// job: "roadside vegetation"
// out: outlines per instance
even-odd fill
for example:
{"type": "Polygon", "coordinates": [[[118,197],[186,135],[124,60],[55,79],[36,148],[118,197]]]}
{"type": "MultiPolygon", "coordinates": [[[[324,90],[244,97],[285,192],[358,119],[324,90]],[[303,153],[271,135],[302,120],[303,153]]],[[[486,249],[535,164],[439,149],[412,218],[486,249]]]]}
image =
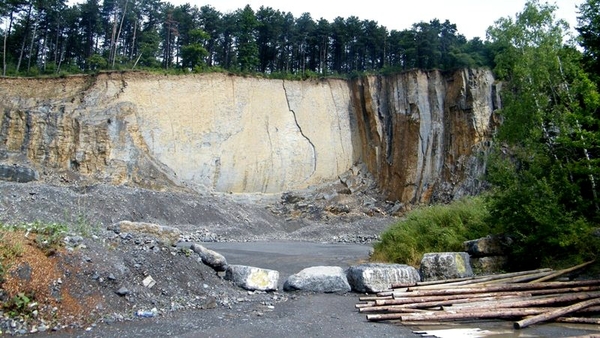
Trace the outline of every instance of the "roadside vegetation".
{"type": "Polygon", "coordinates": [[[44,273],[49,269],[48,258],[53,256],[64,247],[64,239],[67,233],[67,226],[59,223],[46,223],[35,222],[26,224],[10,225],[0,224],[0,312],[13,318],[18,317],[27,318],[36,314],[38,309],[36,300],[47,298],[48,286],[36,281],[28,282],[27,285],[16,284],[9,274],[19,273],[12,268],[23,266],[36,266],[36,270],[44,273]]]}
{"type": "Polygon", "coordinates": [[[449,205],[441,205],[425,206],[409,212],[403,220],[394,225],[381,236],[381,241],[375,244],[374,253],[371,258],[373,261],[394,262],[418,266],[424,253],[431,252],[463,251],[463,242],[470,239],[482,237],[490,233],[491,229],[486,221],[489,216],[483,197],[461,199],[449,205]]]}
{"type": "MultiPolygon", "coordinates": [[[[416,258],[426,252],[451,251],[459,248],[458,243],[467,236],[472,240],[481,235],[476,232],[488,226],[490,234],[507,234],[513,239],[509,260],[513,270],[571,265],[595,258],[600,249],[600,95],[598,91],[600,62],[600,0],[588,0],[579,7],[579,26],[575,28],[580,34],[577,40],[569,40],[566,23],[554,17],[555,6],[528,0],[523,11],[512,18],[502,18],[488,29],[488,40],[496,48],[494,74],[503,82],[502,101],[503,107],[498,113],[502,121],[492,142],[488,173],[484,179],[492,185],[485,197],[485,203],[473,203],[470,213],[482,216],[485,226],[477,226],[466,231],[463,221],[449,222],[442,216],[447,210],[427,207],[407,215],[407,219],[392,228],[382,236],[382,242],[376,246],[374,257],[402,263],[415,264],[416,258]]],[[[460,201],[446,208],[452,210],[470,202],[460,201]]]]}

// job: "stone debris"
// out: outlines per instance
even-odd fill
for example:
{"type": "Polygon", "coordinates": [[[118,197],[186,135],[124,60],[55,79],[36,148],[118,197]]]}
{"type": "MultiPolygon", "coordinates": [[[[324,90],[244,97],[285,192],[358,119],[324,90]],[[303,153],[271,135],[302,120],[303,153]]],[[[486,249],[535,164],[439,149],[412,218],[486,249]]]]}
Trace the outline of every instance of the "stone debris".
{"type": "Polygon", "coordinates": [[[162,243],[166,245],[174,245],[179,241],[181,233],[179,229],[172,227],[149,223],[141,222],[122,221],[109,226],[107,230],[112,230],[125,236],[128,233],[133,233],[149,235],[157,238],[162,243]]]}
{"type": "Polygon", "coordinates": [[[421,277],[423,281],[441,280],[459,278],[472,277],[474,274],[470,262],[470,256],[465,252],[443,252],[441,253],[425,253],[421,261],[420,268],[421,277]]]}
{"type": "Polygon", "coordinates": [[[150,276],[147,276],[142,282],[142,284],[144,287],[151,288],[156,285],[156,281],[150,276]]]}
{"type": "Polygon", "coordinates": [[[507,236],[494,236],[490,235],[485,237],[473,240],[467,241],[463,243],[465,251],[470,255],[474,257],[501,256],[506,255],[507,251],[509,247],[512,243],[512,239],[507,236]]]}
{"type": "Polygon", "coordinates": [[[509,259],[505,256],[491,256],[489,257],[470,257],[470,263],[473,270],[476,274],[487,274],[496,273],[499,271],[503,271],[509,259]]]}
{"type": "Polygon", "coordinates": [[[39,173],[33,169],[25,166],[20,165],[16,165],[0,164],[0,180],[12,181],[14,182],[25,183],[39,180],[39,173]]]}
{"type": "Polygon", "coordinates": [[[418,271],[413,266],[402,264],[369,263],[356,266],[351,266],[347,272],[347,277],[353,291],[360,292],[367,292],[372,293],[381,292],[389,289],[391,284],[396,283],[412,283],[419,282],[421,278],[418,271]]]}
{"type": "Polygon", "coordinates": [[[233,282],[234,284],[247,290],[273,291],[277,290],[279,275],[279,271],[240,265],[228,265],[225,275],[225,279],[233,282]]]}
{"type": "Polygon", "coordinates": [[[212,268],[216,271],[226,271],[228,266],[227,261],[225,257],[219,253],[209,249],[199,244],[196,243],[191,245],[190,249],[199,255],[202,262],[206,265],[212,268]]]}
{"type": "Polygon", "coordinates": [[[283,287],[284,291],[297,291],[295,290],[324,293],[346,293],[351,291],[344,269],[336,266],[317,266],[304,269],[297,273],[288,277],[283,287]]]}
{"type": "Polygon", "coordinates": [[[490,235],[485,237],[473,240],[463,242],[464,249],[471,257],[470,261],[473,269],[476,274],[488,274],[497,273],[504,270],[507,262],[508,261],[507,254],[513,241],[509,236],[503,235],[490,235]]]}

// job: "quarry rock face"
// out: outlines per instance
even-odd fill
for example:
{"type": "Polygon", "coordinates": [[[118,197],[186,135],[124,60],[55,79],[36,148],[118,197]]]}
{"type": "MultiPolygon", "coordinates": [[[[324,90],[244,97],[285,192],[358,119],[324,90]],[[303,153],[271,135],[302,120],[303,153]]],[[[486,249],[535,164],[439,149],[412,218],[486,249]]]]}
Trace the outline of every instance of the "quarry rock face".
{"type": "Polygon", "coordinates": [[[386,77],[368,77],[355,80],[329,79],[314,81],[285,81],[212,74],[172,76],[138,73],[105,73],[94,76],[78,76],[50,79],[0,78],[0,165],[5,167],[22,166],[36,173],[35,178],[45,182],[89,184],[102,183],[133,186],[156,190],[177,189],[240,193],[278,193],[302,189],[336,180],[356,164],[364,162],[387,195],[404,203],[425,202],[432,198],[451,199],[478,189],[477,174],[486,168],[480,157],[493,125],[491,118],[495,107],[493,78],[488,70],[462,70],[451,74],[417,71],[386,77]]]}
{"type": "Polygon", "coordinates": [[[353,82],[353,99],[361,136],[362,158],[389,197],[407,203],[419,203],[435,200],[450,200],[475,192],[482,187],[478,177],[485,171],[484,157],[488,141],[494,126],[493,113],[498,107],[499,101],[493,76],[490,71],[466,69],[447,74],[437,71],[423,71],[417,70],[387,77],[366,77],[353,82]]]}

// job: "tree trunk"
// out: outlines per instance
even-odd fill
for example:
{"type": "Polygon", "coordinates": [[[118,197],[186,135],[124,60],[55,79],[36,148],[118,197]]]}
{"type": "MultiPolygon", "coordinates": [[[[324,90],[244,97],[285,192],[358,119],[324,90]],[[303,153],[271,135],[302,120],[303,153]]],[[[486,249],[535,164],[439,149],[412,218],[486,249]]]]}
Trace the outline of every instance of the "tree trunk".
{"type": "Polygon", "coordinates": [[[31,61],[33,57],[33,48],[35,39],[37,32],[38,24],[34,24],[34,30],[31,39],[31,41],[29,49],[29,55],[27,68],[27,72],[29,72],[31,68],[31,61]]]}
{"type": "Polygon", "coordinates": [[[19,58],[18,61],[16,68],[16,72],[18,75],[20,68],[20,67],[24,53],[26,41],[29,34],[31,13],[33,5],[33,1],[31,1],[27,12],[27,16],[25,28],[25,33],[22,41],[19,58]]]}
{"type": "Polygon", "coordinates": [[[123,11],[119,27],[118,31],[114,45],[114,49],[112,63],[112,68],[114,69],[115,62],[117,50],[117,45],[119,38],[120,40],[120,35],[122,30],[122,26],[124,21],[127,9],[128,1],[129,0],[126,0],[123,11]]]}
{"type": "Polygon", "coordinates": [[[11,10],[9,18],[9,24],[4,36],[3,47],[3,76],[6,76],[6,72],[7,68],[6,59],[7,39],[12,27],[13,17],[13,11],[11,10]]]}

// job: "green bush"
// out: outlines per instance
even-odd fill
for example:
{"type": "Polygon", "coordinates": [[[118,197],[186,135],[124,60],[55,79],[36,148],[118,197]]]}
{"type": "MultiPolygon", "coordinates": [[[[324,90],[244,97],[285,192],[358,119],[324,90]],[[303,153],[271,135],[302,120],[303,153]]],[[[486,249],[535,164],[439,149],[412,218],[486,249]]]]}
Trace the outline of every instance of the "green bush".
{"type": "Polygon", "coordinates": [[[372,260],[408,264],[414,266],[418,266],[424,253],[433,252],[462,251],[464,241],[486,236],[490,233],[490,229],[485,222],[488,212],[483,197],[467,198],[446,205],[429,206],[416,209],[407,214],[405,219],[392,226],[382,234],[381,241],[375,244],[372,260]]]}
{"type": "Polygon", "coordinates": [[[547,163],[552,160],[537,156],[529,160],[514,161],[492,157],[490,164],[488,177],[495,186],[489,195],[489,223],[496,231],[509,235],[514,241],[510,248],[509,259],[509,270],[525,270],[546,267],[558,268],[575,265],[594,258],[600,249],[600,237],[593,235],[599,226],[585,216],[592,216],[576,209],[585,207],[586,202],[571,182],[564,180],[570,176],[561,171],[562,167],[553,167],[547,163]]]}

